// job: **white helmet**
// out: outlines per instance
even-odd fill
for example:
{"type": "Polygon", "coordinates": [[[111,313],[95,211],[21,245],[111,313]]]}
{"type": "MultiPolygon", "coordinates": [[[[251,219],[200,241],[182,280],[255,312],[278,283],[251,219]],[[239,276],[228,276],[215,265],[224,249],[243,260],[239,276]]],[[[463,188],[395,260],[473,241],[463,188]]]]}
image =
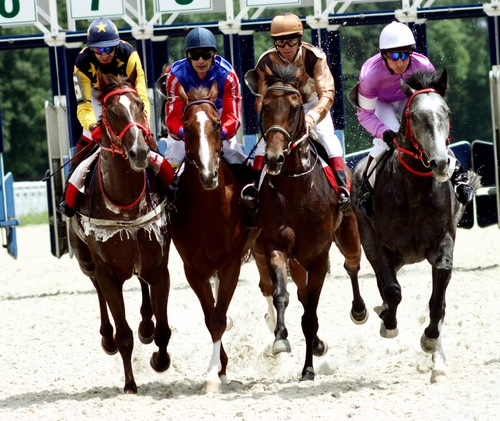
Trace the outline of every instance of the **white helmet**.
{"type": "Polygon", "coordinates": [[[407,47],[414,49],[415,47],[415,39],[413,34],[411,30],[408,26],[404,24],[399,22],[394,21],[386,26],[382,31],[379,38],[379,49],[382,51],[386,50],[397,49],[407,47]]]}

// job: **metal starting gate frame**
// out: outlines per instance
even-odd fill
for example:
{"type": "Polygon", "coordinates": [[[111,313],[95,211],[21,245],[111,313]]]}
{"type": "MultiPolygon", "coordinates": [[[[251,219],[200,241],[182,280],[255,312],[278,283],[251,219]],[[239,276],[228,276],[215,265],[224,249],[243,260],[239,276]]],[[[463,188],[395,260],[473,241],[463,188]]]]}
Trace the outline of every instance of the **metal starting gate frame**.
{"type": "MultiPolygon", "coordinates": [[[[333,72],[337,89],[332,114],[341,139],[345,123],[344,97],[341,64],[340,31],[342,27],[389,23],[394,20],[408,23],[416,35],[418,51],[426,51],[426,22],[432,20],[486,17],[488,23],[491,65],[490,79],[494,143],[478,141],[460,143],[453,148],[458,148],[463,163],[468,163],[473,169],[482,168],[485,185],[467,210],[465,227],[471,227],[475,221],[480,226],[498,224],[499,194],[500,90],[500,32],[499,28],[500,2],[495,0],[485,4],[459,4],[447,6],[433,6],[435,0],[401,0],[399,9],[356,12],[349,12],[350,6],[375,2],[368,0],[194,0],[189,2],[178,0],[66,0],[67,20],[61,23],[58,17],[58,0],[0,0],[0,26],[34,26],[40,33],[25,36],[0,37],[0,49],[29,48],[41,47],[48,48],[54,101],[45,105],[47,121],[47,139],[51,174],[70,158],[70,149],[81,135],[81,128],[76,118],[76,103],[73,92],[72,72],[75,59],[86,40],[86,30],[77,30],[77,21],[82,20],[89,22],[101,16],[125,21],[130,27],[120,28],[120,37],[125,40],[134,40],[145,70],[149,94],[152,101],[152,112],[159,109],[159,99],[154,90],[154,83],[161,74],[163,64],[168,61],[168,38],[183,37],[194,27],[204,27],[223,36],[224,46],[222,54],[231,61],[240,79],[255,65],[253,33],[269,31],[272,16],[293,7],[306,8],[308,15],[300,16],[306,29],[311,30],[313,43],[321,47],[340,71],[333,72]],[[179,15],[216,12],[225,14],[226,20],[209,22],[175,23],[179,15]],[[271,17],[262,17],[269,8],[273,11],[271,17]]],[[[67,239],[67,220],[55,211],[65,180],[65,171],[60,171],[47,182],[50,222],[52,254],[58,258],[70,251],[67,239]]],[[[242,134],[246,140],[254,141],[258,130],[258,117],[253,107],[254,97],[242,82],[243,108],[244,112],[242,134]]],[[[357,161],[366,151],[345,156],[349,163],[357,161]]],[[[155,124],[154,131],[160,133],[160,121],[152,115],[150,121],[155,124]]],[[[3,188],[3,203],[12,203],[3,188]]],[[[0,217],[0,228],[2,217],[9,219],[5,211],[0,217]]]]}

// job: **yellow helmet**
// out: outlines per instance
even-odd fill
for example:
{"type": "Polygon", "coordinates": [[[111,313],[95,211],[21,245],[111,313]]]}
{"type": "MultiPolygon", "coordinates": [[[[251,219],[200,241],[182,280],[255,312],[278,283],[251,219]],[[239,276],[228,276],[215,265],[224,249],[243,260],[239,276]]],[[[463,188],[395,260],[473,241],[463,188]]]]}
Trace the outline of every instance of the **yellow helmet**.
{"type": "Polygon", "coordinates": [[[275,16],[271,22],[270,29],[272,38],[278,37],[282,37],[292,35],[303,36],[303,26],[301,21],[297,15],[290,13],[284,13],[279,15],[275,16]]]}

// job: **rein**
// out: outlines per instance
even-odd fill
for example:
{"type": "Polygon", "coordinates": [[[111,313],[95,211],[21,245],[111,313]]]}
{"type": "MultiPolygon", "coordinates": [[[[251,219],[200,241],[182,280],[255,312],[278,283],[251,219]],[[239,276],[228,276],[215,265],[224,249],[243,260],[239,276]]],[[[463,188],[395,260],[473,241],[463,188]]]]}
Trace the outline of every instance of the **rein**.
{"type": "Polygon", "coordinates": [[[123,145],[122,139],[131,127],[137,127],[143,132],[146,139],[151,136],[151,130],[147,129],[148,121],[144,112],[145,126],[135,121],[129,122],[119,134],[116,134],[109,121],[106,111],[106,103],[109,98],[113,96],[126,94],[127,93],[133,93],[137,96],[137,91],[132,88],[122,88],[111,91],[107,94],[102,101],[103,106],[102,109],[102,121],[110,139],[111,147],[109,148],[101,145],[101,149],[112,153],[113,157],[117,153],[127,160],[128,158],[127,153],[123,145]]]}
{"type": "MultiPolygon", "coordinates": [[[[416,175],[424,177],[428,177],[433,175],[433,171],[423,172],[417,171],[404,161],[403,154],[410,156],[415,159],[421,161],[424,167],[429,168],[428,157],[416,139],[411,125],[410,112],[410,108],[413,100],[417,95],[425,93],[439,93],[435,88],[426,88],[414,92],[407,102],[405,110],[405,120],[406,120],[404,137],[411,142],[416,152],[405,149],[399,146],[397,139],[394,139],[394,144],[398,152],[397,157],[400,162],[407,170],[416,175]]],[[[451,138],[449,135],[445,144],[449,145],[451,138]]]]}

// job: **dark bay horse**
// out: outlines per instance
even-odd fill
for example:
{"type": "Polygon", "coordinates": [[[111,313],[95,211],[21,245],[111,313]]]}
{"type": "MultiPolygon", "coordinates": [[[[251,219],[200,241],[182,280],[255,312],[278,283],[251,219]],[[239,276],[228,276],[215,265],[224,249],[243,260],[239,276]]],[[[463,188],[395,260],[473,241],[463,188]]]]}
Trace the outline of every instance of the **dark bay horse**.
{"type": "Polygon", "coordinates": [[[107,354],[114,354],[119,351],[123,360],[125,379],[124,393],[137,393],[137,388],[133,374],[131,359],[134,343],[133,334],[126,320],[122,288],[125,281],[135,275],[140,279],[143,294],[142,321],[139,327],[139,336],[143,342],[148,343],[154,339],[159,351],[153,353],[150,363],[155,370],[160,372],[168,369],[170,362],[167,347],[171,333],[168,323],[166,309],[170,283],[167,267],[170,240],[167,229],[167,215],[164,209],[164,190],[156,186],[156,181],[145,171],[149,161],[149,149],[146,139],[150,134],[144,112],[144,106],[132,84],[121,78],[99,73],[99,98],[102,103],[102,137],[96,168],[81,204],[79,215],[71,219],[69,239],[82,272],[92,280],[98,295],[101,319],[102,347],[107,354]],[[108,314],[108,306],[116,327],[115,335],[108,314]],[[148,284],[151,289],[151,302],[149,298],[148,284]],[[154,314],[156,327],[151,319],[154,314]]]}
{"type": "Polygon", "coordinates": [[[344,266],[351,280],[354,298],[351,311],[352,320],[360,324],[365,322],[368,314],[363,300],[359,292],[358,273],[362,252],[355,215],[344,216],[338,207],[337,195],[327,179],[318,157],[311,151],[304,116],[302,97],[299,87],[300,71],[291,66],[276,66],[267,78],[268,89],[263,99],[261,114],[261,132],[266,143],[265,160],[267,173],[260,188],[256,224],[263,230],[256,241],[253,253],[257,260],[261,279],[261,288],[265,295],[272,293],[274,306],[277,314],[273,352],[291,351],[285,321],[285,310],[290,299],[286,287],[288,262],[292,277],[298,288],[298,298],[303,306],[302,327],[306,342],[306,354],[301,380],[313,380],[315,375],[313,365],[313,355],[324,355],[327,346],[317,337],[318,325],[317,308],[328,265],[329,250],[333,241],[346,259],[344,266]],[[259,263],[259,255],[265,255],[266,269],[259,263]]]}
{"type": "Polygon", "coordinates": [[[177,211],[172,213],[170,231],[175,246],[184,264],[185,274],[189,284],[199,299],[213,343],[213,353],[209,364],[206,386],[207,391],[219,391],[221,383],[227,383],[226,370],[228,359],[221,340],[227,326],[227,318],[226,314],[237,284],[242,260],[258,231],[253,229],[247,237],[245,212],[239,200],[241,188],[225,161],[221,159],[221,127],[218,112],[214,104],[217,96],[217,86],[214,82],[210,91],[203,87],[192,89],[186,94],[181,87],[179,95],[184,105],[183,126],[185,130],[186,158],[184,162],[184,171],[179,180],[179,195],[174,201],[177,211]],[[215,298],[210,281],[211,277],[215,277],[215,298]]]}
{"type": "MultiPolygon", "coordinates": [[[[374,215],[370,219],[355,206],[364,251],[374,270],[383,304],[375,309],[382,321],[380,335],[389,339],[398,335],[396,312],[402,297],[397,275],[402,266],[427,260],[432,267],[432,292],[429,304],[430,321],[421,338],[421,347],[426,353],[431,353],[434,365],[430,382],[440,381],[445,375],[445,357],[442,346],[441,329],[445,313],[445,294],[452,275],[454,245],[457,225],[465,209],[457,200],[450,182],[450,156],[448,152],[449,134],[449,108],[443,99],[449,82],[445,69],[441,75],[427,71],[414,72],[406,82],[401,81],[401,86],[408,99],[395,145],[395,149],[383,167],[378,171],[374,188],[373,203],[374,215]]],[[[355,167],[352,200],[356,204],[366,162],[366,158],[355,167]]],[[[479,185],[479,177],[469,171],[471,183],[476,189],[479,185]]]]}

